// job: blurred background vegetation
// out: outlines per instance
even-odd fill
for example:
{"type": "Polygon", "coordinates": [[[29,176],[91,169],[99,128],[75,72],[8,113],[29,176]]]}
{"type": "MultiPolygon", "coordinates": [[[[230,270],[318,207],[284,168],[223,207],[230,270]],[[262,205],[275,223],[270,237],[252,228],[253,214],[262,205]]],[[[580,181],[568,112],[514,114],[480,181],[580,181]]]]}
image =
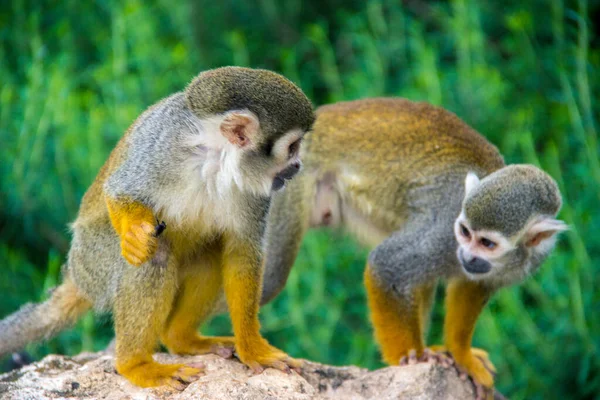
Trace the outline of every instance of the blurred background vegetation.
{"type": "MultiPolygon", "coordinates": [[[[401,96],[445,106],[476,128],[500,148],[508,162],[528,162],[542,167],[557,180],[565,197],[561,216],[571,227],[539,274],[520,286],[506,289],[494,298],[481,317],[473,342],[489,351],[498,369],[498,388],[512,399],[591,399],[600,397],[600,212],[600,169],[598,140],[600,48],[600,3],[596,1],[522,1],[456,0],[452,1],[270,0],[174,1],[166,0],[142,1],[10,0],[0,8],[0,317],[8,314],[27,301],[41,301],[58,280],[69,242],[67,223],[75,218],[79,201],[121,134],[144,108],[185,86],[200,70],[231,64],[274,69],[298,83],[316,104],[381,95],[401,96]]],[[[368,321],[362,273],[366,252],[339,232],[317,231],[308,235],[284,293],[261,311],[264,332],[271,342],[295,356],[338,365],[355,364],[373,369],[381,366],[368,321]]],[[[112,336],[109,318],[88,315],[73,329],[47,343],[26,349],[35,359],[51,352],[71,354],[104,348],[112,336]]],[[[225,334],[230,330],[227,316],[218,316],[205,331],[225,334]]],[[[437,306],[430,341],[440,342],[442,307],[437,306]]]]}

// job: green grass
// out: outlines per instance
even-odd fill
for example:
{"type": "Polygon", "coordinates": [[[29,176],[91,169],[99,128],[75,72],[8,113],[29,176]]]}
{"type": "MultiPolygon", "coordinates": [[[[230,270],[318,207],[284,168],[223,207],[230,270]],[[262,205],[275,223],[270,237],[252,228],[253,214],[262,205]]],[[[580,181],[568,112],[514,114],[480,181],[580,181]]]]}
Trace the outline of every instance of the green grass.
{"type": "MultiPolygon", "coordinates": [[[[0,294],[0,316],[8,314],[27,301],[38,301],[59,281],[69,237],[66,225],[75,218],[79,201],[121,134],[144,108],[182,87],[202,69],[231,64],[276,69],[298,83],[316,104],[381,95],[401,96],[441,105],[458,114],[500,148],[508,163],[525,162],[540,166],[558,180],[565,202],[560,216],[571,226],[539,273],[521,285],[500,291],[481,316],[473,342],[489,350],[498,370],[498,388],[513,399],[592,399],[600,395],[600,230],[600,164],[598,139],[600,50],[597,21],[600,10],[598,1],[559,1],[503,2],[464,0],[445,2],[348,1],[257,1],[224,0],[218,8],[208,0],[175,4],[169,1],[52,2],[15,0],[0,10],[0,294]]],[[[372,339],[361,278],[366,251],[339,233],[319,231],[308,234],[284,292],[261,311],[263,330],[270,341],[294,355],[334,364],[355,364],[374,369],[382,365],[372,339]]],[[[27,348],[37,358],[49,352],[72,353],[103,348],[112,336],[109,318],[89,315],[71,330],[48,343],[27,348]]],[[[220,315],[206,328],[209,332],[228,333],[229,321],[220,315]]],[[[437,306],[430,337],[439,342],[443,309],[437,306]]]]}

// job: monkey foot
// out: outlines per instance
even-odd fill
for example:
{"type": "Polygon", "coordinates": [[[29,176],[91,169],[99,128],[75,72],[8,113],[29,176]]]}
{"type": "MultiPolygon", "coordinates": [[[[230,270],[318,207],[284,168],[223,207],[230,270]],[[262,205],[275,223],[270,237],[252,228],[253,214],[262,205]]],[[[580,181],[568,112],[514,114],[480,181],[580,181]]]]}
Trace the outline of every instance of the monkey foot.
{"type": "Polygon", "coordinates": [[[134,384],[143,387],[169,386],[177,390],[184,390],[186,386],[199,378],[204,369],[204,365],[200,363],[184,364],[160,364],[153,361],[133,364],[131,363],[117,364],[117,371],[134,384]]]}
{"type": "Polygon", "coordinates": [[[240,360],[250,368],[255,373],[261,373],[266,368],[274,368],[290,374],[292,369],[298,371],[302,366],[302,361],[294,359],[285,353],[269,344],[264,338],[260,338],[247,344],[244,349],[236,348],[236,353],[240,360]]]}
{"type": "MultiPolygon", "coordinates": [[[[479,348],[471,348],[471,355],[481,361],[486,369],[492,374],[496,374],[496,369],[489,357],[489,353],[484,350],[479,348]]],[[[436,353],[446,354],[444,355],[450,356],[450,353],[445,346],[439,345],[429,346],[430,350],[436,353]]]]}
{"type": "Polygon", "coordinates": [[[415,349],[410,350],[407,356],[402,357],[399,362],[399,366],[409,365],[413,365],[419,363],[429,363],[438,364],[444,367],[449,368],[454,364],[454,360],[446,354],[438,352],[435,352],[428,348],[426,348],[421,356],[418,357],[415,349]]]}
{"type": "Polygon", "coordinates": [[[460,357],[452,356],[445,346],[431,346],[430,349],[438,354],[441,354],[453,360],[454,367],[457,371],[461,379],[466,380],[470,376],[475,388],[478,400],[493,398],[493,394],[494,376],[497,370],[490,360],[488,353],[484,350],[477,348],[471,348],[470,354],[460,357]]]}
{"type": "Polygon", "coordinates": [[[164,340],[166,346],[171,353],[182,355],[191,355],[216,354],[224,358],[230,358],[233,356],[235,345],[235,341],[233,337],[205,337],[195,334],[192,336],[187,337],[184,339],[172,339],[164,340]]]}
{"type": "Polygon", "coordinates": [[[153,223],[150,223],[146,221],[142,221],[131,224],[121,238],[121,247],[123,257],[131,264],[135,266],[139,266],[148,261],[154,256],[157,246],[157,239],[154,235],[156,229],[153,223]]]}

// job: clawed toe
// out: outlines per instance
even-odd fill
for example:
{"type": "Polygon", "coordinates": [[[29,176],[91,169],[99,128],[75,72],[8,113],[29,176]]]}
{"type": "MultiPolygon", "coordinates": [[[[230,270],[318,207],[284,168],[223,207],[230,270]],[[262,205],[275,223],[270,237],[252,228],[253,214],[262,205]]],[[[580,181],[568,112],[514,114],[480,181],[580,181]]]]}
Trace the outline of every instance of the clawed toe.
{"type": "Polygon", "coordinates": [[[214,351],[214,353],[223,358],[228,359],[233,357],[234,353],[234,349],[229,347],[225,347],[219,346],[214,351]]]}

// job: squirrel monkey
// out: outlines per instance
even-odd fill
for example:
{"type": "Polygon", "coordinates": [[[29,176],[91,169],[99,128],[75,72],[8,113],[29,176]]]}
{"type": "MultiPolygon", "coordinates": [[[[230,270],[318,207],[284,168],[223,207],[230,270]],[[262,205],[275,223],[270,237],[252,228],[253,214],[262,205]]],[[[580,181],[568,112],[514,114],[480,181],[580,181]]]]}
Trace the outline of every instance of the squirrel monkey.
{"type": "Polygon", "coordinates": [[[303,147],[304,172],[282,193],[275,196],[269,218],[265,248],[266,262],[262,302],[267,302],[279,293],[285,283],[298,251],[302,236],[309,227],[340,224],[371,249],[365,272],[365,280],[372,323],[385,362],[392,364],[422,356],[426,347],[424,338],[435,287],[440,279],[447,280],[445,327],[445,347],[439,346],[431,350],[449,351],[457,363],[483,386],[493,386],[492,365],[484,351],[470,348],[476,319],[491,295],[499,288],[521,280],[535,271],[554,246],[556,234],[566,228],[564,223],[553,219],[561,206],[561,197],[554,181],[538,168],[526,165],[505,165],[497,149],[452,113],[425,103],[417,103],[402,99],[381,98],[338,103],[318,108],[315,124],[303,147]]]}
{"type": "Polygon", "coordinates": [[[138,118],[121,139],[84,197],[77,218],[72,226],[73,236],[63,282],[43,304],[26,306],[0,322],[0,355],[13,351],[32,341],[52,336],[73,322],[89,308],[113,313],[116,335],[116,370],[142,388],[167,384],[181,390],[202,371],[199,365],[165,365],[154,362],[152,355],[159,339],[171,352],[179,354],[230,353],[234,345],[240,360],[258,372],[266,366],[286,370],[300,363],[270,345],[260,334],[258,315],[263,269],[262,240],[272,193],[281,189],[300,169],[299,149],[301,140],[314,121],[313,105],[300,89],[287,79],[271,71],[232,67],[225,67],[200,73],[186,88],[151,107],[138,118]],[[217,307],[224,291],[235,337],[205,337],[197,334],[197,328],[217,307]]]}

